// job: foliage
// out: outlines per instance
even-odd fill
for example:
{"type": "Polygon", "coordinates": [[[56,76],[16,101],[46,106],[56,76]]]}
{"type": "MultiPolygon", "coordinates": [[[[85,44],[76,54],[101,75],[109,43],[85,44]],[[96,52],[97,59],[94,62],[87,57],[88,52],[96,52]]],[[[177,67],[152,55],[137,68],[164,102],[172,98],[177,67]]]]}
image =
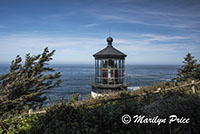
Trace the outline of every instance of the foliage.
{"type": "Polygon", "coordinates": [[[44,115],[34,114],[36,115],[32,114],[31,114],[29,115],[24,115],[21,117],[9,118],[5,120],[2,122],[0,122],[0,133],[3,134],[5,133],[10,134],[40,134],[37,132],[41,131],[42,127],[42,121],[39,119],[44,115]]]}
{"type": "Polygon", "coordinates": [[[177,73],[178,77],[175,79],[179,81],[184,81],[197,79],[200,80],[200,64],[198,64],[196,59],[194,59],[194,55],[193,57],[189,52],[184,59],[183,64],[179,70],[178,68],[178,75],[177,73]]]}
{"type": "Polygon", "coordinates": [[[189,118],[190,120],[189,124],[175,122],[169,125],[168,123],[165,124],[160,125],[161,127],[155,126],[157,125],[152,125],[152,129],[154,130],[154,133],[164,133],[185,134],[189,133],[198,134],[200,129],[200,124],[199,126],[200,120],[200,98],[199,93],[197,94],[193,94],[190,92],[188,92],[188,89],[179,89],[176,91],[170,91],[169,90],[167,94],[162,94],[159,98],[155,98],[149,105],[145,105],[144,107],[145,115],[147,115],[150,117],[155,117],[157,116],[161,118],[166,118],[169,123],[169,116],[172,115],[176,115],[180,120],[183,116],[185,118],[189,118]]]}
{"type": "MultiPolygon", "coordinates": [[[[171,133],[173,134],[186,133],[190,133],[197,134],[200,127],[200,93],[198,90],[195,94],[190,91],[190,87],[186,87],[184,88],[180,88],[176,90],[166,91],[162,91],[159,93],[151,93],[148,88],[148,92],[143,90],[147,94],[143,96],[141,95],[135,96],[135,93],[131,92],[121,92],[113,94],[112,95],[98,98],[99,99],[88,98],[84,100],[78,101],[78,94],[74,95],[72,99],[67,102],[69,103],[61,102],[56,104],[46,109],[46,114],[41,114],[33,115],[41,120],[34,120],[31,116],[24,115],[32,121],[27,124],[31,125],[23,130],[30,132],[34,134],[62,134],[66,133],[75,134],[80,134],[84,133],[91,134],[95,133],[98,134],[129,134],[134,133],[141,134],[145,133],[150,134],[171,133]],[[132,122],[126,125],[122,123],[121,118],[124,114],[129,114],[130,116],[139,115],[144,115],[147,117],[151,117],[158,116],[162,118],[168,118],[170,114],[174,114],[180,117],[189,117],[192,121],[188,124],[183,124],[173,123],[170,125],[167,123],[159,125],[155,124],[145,123],[141,124],[132,122]],[[108,101],[113,100],[115,101],[108,101]]],[[[5,129],[9,130],[9,134],[10,133],[14,132],[14,129],[10,130],[9,127],[15,124],[21,123],[20,119],[9,122],[3,121],[5,128],[1,128],[0,127],[0,132],[6,133],[5,129]]],[[[23,134],[21,127],[16,127],[15,131],[20,132],[23,134]]],[[[147,87],[153,89],[157,87],[157,86],[147,87]]],[[[25,126],[27,123],[21,124],[21,126],[25,126]]],[[[200,87],[199,83],[196,88],[200,87]]],[[[22,119],[25,118],[22,115],[22,119]]]]}
{"type": "Polygon", "coordinates": [[[18,55],[15,60],[13,60],[10,66],[10,72],[1,76],[0,77],[0,116],[4,117],[17,113],[21,113],[22,111],[37,107],[37,106],[41,106],[46,99],[46,96],[43,95],[47,89],[50,89],[58,85],[62,81],[57,79],[62,75],[58,72],[57,72],[53,74],[48,72],[52,72],[55,70],[52,68],[47,66],[49,61],[52,60],[52,57],[55,51],[56,50],[54,50],[50,52],[49,53],[48,48],[45,48],[42,54],[39,54],[34,56],[30,56],[30,53],[26,55],[26,57],[24,65],[22,65],[22,58],[18,55]]]}

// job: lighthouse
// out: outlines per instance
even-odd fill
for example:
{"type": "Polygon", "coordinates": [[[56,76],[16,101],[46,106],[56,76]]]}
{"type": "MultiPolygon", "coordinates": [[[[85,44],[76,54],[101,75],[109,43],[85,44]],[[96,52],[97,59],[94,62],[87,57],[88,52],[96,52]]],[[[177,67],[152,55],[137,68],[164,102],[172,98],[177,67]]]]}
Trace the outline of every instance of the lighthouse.
{"type": "Polygon", "coordinates": [[[113,39],[112,37],[108,37],[107,40],[107,44],[106,48],[103,49],[93,55],[95,59],[95,74],[94,81],[95,82],[91,83],[92,88],[91,95],[94,97],[98,96],[102,96],[103,94],[107,94],[107,93],[116,91],[127,90],[127,88],[130,84],[126,82],[125,81],[125,59],[127,55],[125,54],[113,47],[112,42],[113,44],[113,39]]]}

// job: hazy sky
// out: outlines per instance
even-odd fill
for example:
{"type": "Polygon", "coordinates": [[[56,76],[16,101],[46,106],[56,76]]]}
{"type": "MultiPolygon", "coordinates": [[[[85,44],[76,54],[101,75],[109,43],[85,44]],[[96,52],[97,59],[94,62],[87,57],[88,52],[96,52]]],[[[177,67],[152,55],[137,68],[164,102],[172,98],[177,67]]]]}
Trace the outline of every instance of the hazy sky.
{"type": "Polygon", "coordinates": [[[8,63],[19,54],[24,57],[26,53],[37,54],[41,53],[47,45],[51,51],[55,48],[56,52],[52,63],[61,63],[65,64],[76,63],[94,63],[94,59],[92,55],[107,46],[106,38],[110,35],[114,38],[113,46],[128,55],[126,59],[126,63],[131,64],[181,64],[184,56],[190,51],[196,58],[200,59],[200,0],[0,0],[0,63],[8,63]]]}

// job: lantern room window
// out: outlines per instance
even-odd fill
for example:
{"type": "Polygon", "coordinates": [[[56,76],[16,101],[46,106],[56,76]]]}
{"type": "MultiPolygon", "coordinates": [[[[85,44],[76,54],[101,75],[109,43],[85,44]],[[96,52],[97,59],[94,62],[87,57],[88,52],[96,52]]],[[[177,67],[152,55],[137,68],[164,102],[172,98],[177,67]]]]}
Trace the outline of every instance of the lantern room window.
{"type": "Polygon", "coordinates": [[[96,59],[95,62],[96,66],[95,64],[95,71],[96,69],[95,74],[96,72],[95,77],[95,81],[96,83],[107,84],[117,84],[121,82],[123,82],[125,76],[124,73],[124,59],[96,59]]]}

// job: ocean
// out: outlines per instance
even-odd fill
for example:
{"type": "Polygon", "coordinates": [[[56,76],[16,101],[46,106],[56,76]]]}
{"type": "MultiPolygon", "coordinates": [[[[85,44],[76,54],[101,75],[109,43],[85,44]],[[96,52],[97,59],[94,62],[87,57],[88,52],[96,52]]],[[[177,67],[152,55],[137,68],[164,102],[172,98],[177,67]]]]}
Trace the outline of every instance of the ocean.
{"type": "MultiPolygon", "coordinates": [[[[55,70],[57,72],[61,72],[62,76],[61,78],[63,81],[60,86],[49,90],[48,97],[51,101],[54,101],[62,99],[62,98],[67,99],[71,98],[72,94],[79,93],[81,98],[87,97],[91,90],[91,86],[88,84],[93,81],[94,77],[94,65],[81,65],[75,64],[73,65],[51,65],[55,70]]],[[[161,82],[165,81],[169,81],[173,78],[176,77],[177,71],[177,69],[181,67],[178,65],[126,65],[125,70],[126,80],[131,83],[130,87],[128,89],[141,86],[147,86],[152,84],[161,82]]],[[[4,64],[0,64],[0,75],[1,75],[8,72],[9,70],[9,65],[4,64]]]]}

